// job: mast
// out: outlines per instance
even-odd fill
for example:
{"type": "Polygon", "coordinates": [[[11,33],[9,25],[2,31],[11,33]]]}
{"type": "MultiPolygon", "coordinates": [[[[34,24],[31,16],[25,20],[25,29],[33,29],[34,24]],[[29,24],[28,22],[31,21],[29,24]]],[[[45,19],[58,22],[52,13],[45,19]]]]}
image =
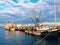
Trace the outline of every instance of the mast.
{"type": "MultiPolygon", "coordinates": [[[[40,8],[39,17],[39,22],[41,18],[40,17],[42,14],[42,8],[40,8]]],[[[40,21],[40,23],[41,23],[41,22],[40,21]]]]}
{"type": "Polygon", "coordinates": [[[7,20],[7,21],[5,22],[10,23],[10,18],[9,20],[10,17],[8,15],[7,20]]]}
{"type": "Polygon", "coordinates": [[[36,26],[39,27],[40,20],[38,19],[40,18],[39,15],[39,13],[38,15],[36,14],[35,13],[35,18],[36,26]]]}
{"type": "Polygon", "coordinates": [[[35,25],[35,23],[33,19],[31,15],[30,18],[35,25]]]}
{"type": "Polygon", "coordinates": [[[54,0],[54,26],[56,26],[56,0],[54,0]]]}

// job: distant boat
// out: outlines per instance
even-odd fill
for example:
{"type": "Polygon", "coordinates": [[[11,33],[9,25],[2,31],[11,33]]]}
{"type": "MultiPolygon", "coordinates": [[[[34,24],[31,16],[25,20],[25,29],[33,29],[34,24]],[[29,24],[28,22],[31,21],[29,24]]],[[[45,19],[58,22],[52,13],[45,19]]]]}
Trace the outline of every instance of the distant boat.
{"type": "Polygon", "coordinates": [[[4,26],[5,31],[6,30],[11,30],[9,29],[13,26],[11,25],[13,24],[9,23],[5,25],[4,26]]]}
{"type": "MultiPolygon", "coordinates": [[[[5,26],[4,24],[4,29],[9,31],[16,30],[19,28],[14,24],[12,22],[14,21],[11,20],[10,22],[10,19],[8,19],[8,22],[5,26]]],[[[9,18],[11,17],[7,17],[9,18]]]]}
{"type": "Polygon", "coordinates": [[[4,28],[6,30],[11,31],[18,30],[18,27],[14,24],[9,23],[5,25],[4,28]]]}

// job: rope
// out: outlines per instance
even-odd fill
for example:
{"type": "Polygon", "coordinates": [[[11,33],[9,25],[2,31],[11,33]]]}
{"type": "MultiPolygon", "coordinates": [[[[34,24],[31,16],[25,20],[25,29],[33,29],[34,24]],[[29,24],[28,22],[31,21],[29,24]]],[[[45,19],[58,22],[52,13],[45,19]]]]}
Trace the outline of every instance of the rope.
{"type": "Polygon", "coordinates": [[[33,45],[35,45],[39,43],[51,33],[52,32],[49,33],[44,37],[40,40],[34,43],[33,45]]]}

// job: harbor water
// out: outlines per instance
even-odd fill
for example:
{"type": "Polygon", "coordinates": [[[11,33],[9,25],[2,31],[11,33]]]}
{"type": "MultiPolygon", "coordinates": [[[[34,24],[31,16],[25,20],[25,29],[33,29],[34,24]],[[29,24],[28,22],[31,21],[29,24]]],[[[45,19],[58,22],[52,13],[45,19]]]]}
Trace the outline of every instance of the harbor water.
{"type": "Polygon", "coordinates": [[[54,39],[44,39],[41,41],[39,41],[43,38],[39,36],[36,36],[23,33],[25,32],[17,31],[5,31],[3,27],[0,27],[0,45],[60,45],[60,37],[57,37],[57,39],[52,38],[54,39]],[[35,43],[38,42],[37,44],[35,43]]]}

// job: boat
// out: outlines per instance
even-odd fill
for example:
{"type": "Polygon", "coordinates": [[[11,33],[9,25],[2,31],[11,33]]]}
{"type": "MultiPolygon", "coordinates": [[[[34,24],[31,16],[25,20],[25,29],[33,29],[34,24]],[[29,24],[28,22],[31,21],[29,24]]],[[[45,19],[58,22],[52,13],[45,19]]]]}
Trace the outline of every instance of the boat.
{"type": "Polygon", "coordinates": [[[4,26],[5,31],[6,30],[10,30],[10,28],[7,24],[6,26],[4,26]]]}
{"type": "Polygon", "coordinates": [[[25,26],[21,25],[18,30],[21,31],[23,31],[24,33],[25,29],[25,26]]]}
{"type": "Polygon", "coordinates": [[[44,36],[51,37],[57,37],[58,35],[58,33],[57,28],[51,28],[53,29],[46,30],[42,32],[41,31],[41,36],[46,37],[44,36]]]}
{"type": "MultiPolygon", "coordinates": [[[[49,37],[57,37],[57,30],[58,30],[56,25],[56,5],[55,4],[56,3],[55,0],[54,0],[54,26],[46,26],[46,25],[43,25],[42,26],[39,24],[40,23],[40,20],[39,19],[40,19],[40,16],[39,15],[37,15],[34,13],[34,16],[35,16],[35,21],[33,20],[33,17],[31,17],[31,19],[33,22],[35,26],[35,29],[36,31],[33,31],[33,32],[35,35],[42,35],[42,36],[45,36],[48,35],[49,37]],[[39,34],[39,33],[41,33],[39,34]],[[49,33],[50,33],[50,34],[49,33]],[[49,35],[48,34],[49,34],[49,35]]],[[[41,11],[40,11],[40,15],[41,15],[41,11]]]]}
{"type": "Polygon", "coordinates": [[[10,31],[15,31],[15,28],[10,28],[10,31]]]}
{"type": "Polygon", "coordinates": [[[4,28],[6,30],[10,31],[15,30],[13,31],[18,30],[18,27],[14,24],[13,24],[9,23],[5,25],[4,28]]]}
{"type": "Polygon", "coordinates": [[[6,30],[11,30],[9,29],[13,26],[11,25],[13,24],[9,23],[5,25],[4,26],[5,31],[6,30]]]}

